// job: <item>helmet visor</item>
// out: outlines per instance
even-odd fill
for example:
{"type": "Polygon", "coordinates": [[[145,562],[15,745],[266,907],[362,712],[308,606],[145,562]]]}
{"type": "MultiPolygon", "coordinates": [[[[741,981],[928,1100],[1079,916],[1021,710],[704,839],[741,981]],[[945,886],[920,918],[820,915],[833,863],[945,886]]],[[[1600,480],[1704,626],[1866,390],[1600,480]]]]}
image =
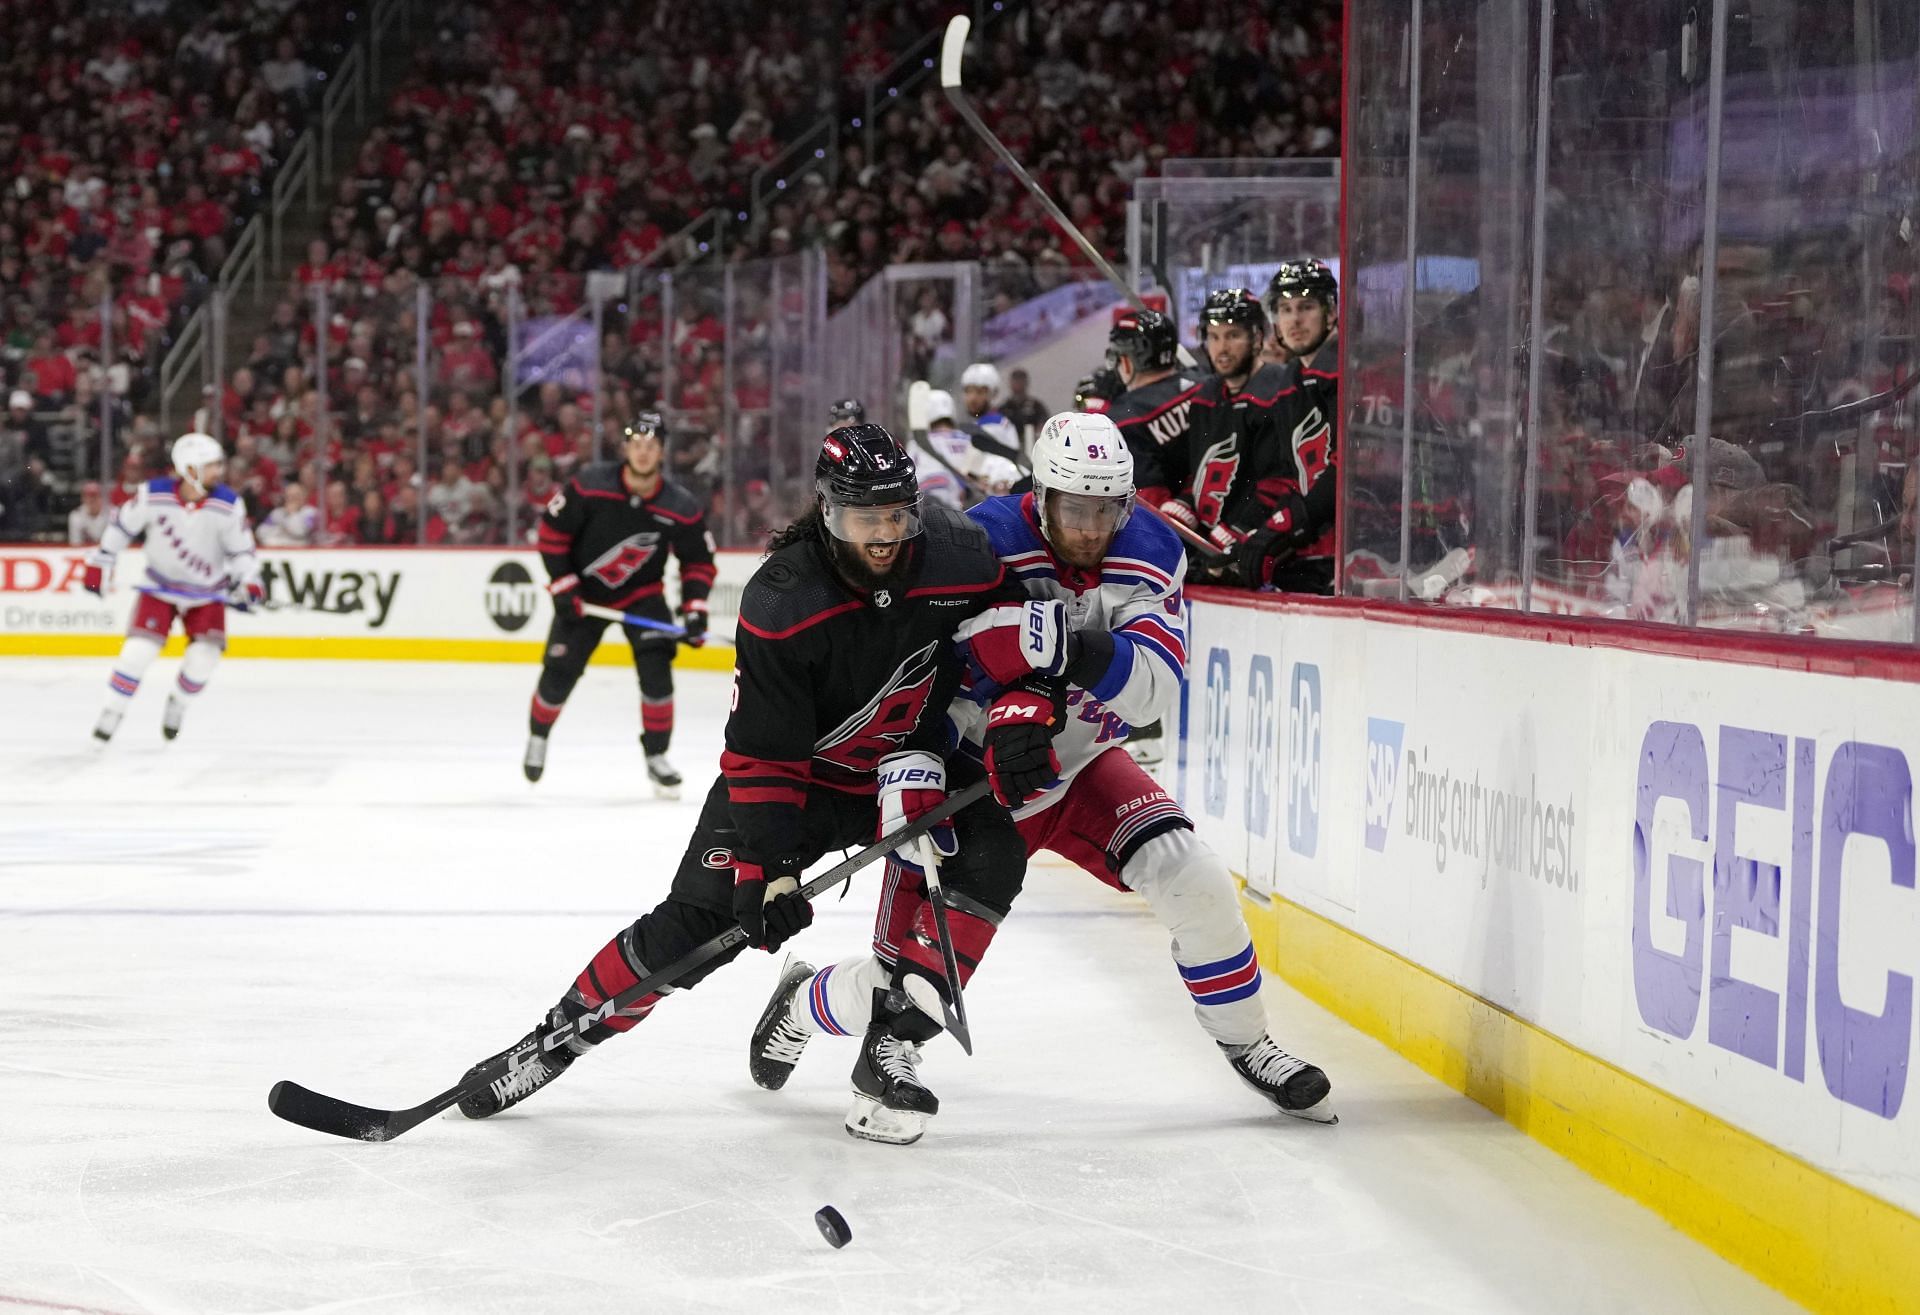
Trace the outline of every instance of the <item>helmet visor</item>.
{"type": "Polygon", "coordinates": [[[1134,499],[1132,493],[1119,497],[1106,497],[1049,490],[1046,498],[1049,525],[1065,530],[1083,533],[1108,534],[1116,533],[1126,522],[1131,513],[1134,499]]]}
{"type": "Polygon", "coordinates": [[[920,534],[922,527],[921,500],[917,497],[909,501],[870,506],[827,503],[823,511],[826,528],[836,538],[855,545],[864,546],[909,540],[920,534]]]}

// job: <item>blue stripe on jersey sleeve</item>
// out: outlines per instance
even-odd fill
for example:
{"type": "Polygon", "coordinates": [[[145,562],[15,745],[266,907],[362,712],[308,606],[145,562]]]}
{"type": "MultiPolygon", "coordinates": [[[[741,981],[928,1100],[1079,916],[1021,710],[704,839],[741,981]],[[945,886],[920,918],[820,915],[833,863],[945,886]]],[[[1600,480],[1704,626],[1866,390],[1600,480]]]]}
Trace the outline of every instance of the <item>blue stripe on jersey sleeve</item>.
{"type": "Polygon", "coordinates": [[[1037,550],[1045,547],[1035,530],[1022,513],[1022,498],[1018,495],[1002,495],[987,499],[965,513],[986,531],[995,554],[1003,558],[1013,554],[1037,550]]]}
{"type": "Polygon", "coordinates": [[[1178,535],[1153,513],[1136,509],[1115,537],[1107,552],[1110,557],[1129,558],[1145,562],[1172,575],[1184,560],[1185,549],[1178,535]]]}
{"type": "Polygon", "coordinates": [[[1103,702],[1111,701],[1121,693],[1131,675],[1135,658],[1132,644],[1129,637],[1124,632],[1116,631],[1114,637],[1113,655],[1104,673],[1088,692],[1094,698],[1103,702]]]}

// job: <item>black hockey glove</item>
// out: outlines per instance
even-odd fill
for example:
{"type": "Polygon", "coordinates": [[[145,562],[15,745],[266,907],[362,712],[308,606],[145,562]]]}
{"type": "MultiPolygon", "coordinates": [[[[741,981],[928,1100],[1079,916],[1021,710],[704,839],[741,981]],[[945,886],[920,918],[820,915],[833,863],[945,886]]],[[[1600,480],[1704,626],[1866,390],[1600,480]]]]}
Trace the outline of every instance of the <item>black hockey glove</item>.
{"type": "Polygon", "coordinates": [[[707,602],[703,599],[689,601],[683,604],[680,610],[681,626],[686,632],[682,641],[691,647],[700,647],[704,645],[709,619],[707,602]]]}
{"type": "Polygon", "coordinates": [[[811,923],[813,915],[810,903],[798,893],[799,879],[803,866],[796,857],[782,858],[764,868],[736,854],[733,910],[738,923],[748,933],[748,944],[771,952],[811,923]]]}
{"type": "Polygon", "coordinates": [[[1052,743],[1065,721],[1065,692],[1058,682],[1030,680],[1004,692],[988,707],[984,764],[996,799],[1009,808],[1018,807],[1059,779],[1060,764],[1052,743]]]}

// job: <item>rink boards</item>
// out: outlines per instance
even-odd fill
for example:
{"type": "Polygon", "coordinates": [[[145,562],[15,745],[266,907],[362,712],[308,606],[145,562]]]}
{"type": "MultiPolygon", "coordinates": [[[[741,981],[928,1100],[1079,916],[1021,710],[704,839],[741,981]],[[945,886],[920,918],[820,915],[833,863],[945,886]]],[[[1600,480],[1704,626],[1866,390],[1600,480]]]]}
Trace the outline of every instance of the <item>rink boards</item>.
{"type": "Polygon", "coordinates": [[[1341,600],[1259,603],[1204,589],[1193,604],[1189,676],[1174,774],[1188,811],[1246,881],[1248,914],[1269,965],[1300,989],[1800,1301],[1831,1311],[1914,1309],[1920,1285],[1920,1089],[1908,1090],[1920,945],[1913,807],[1913,765],[1920,760],[1920,686],[1911,653],[1685,638],[1658,629],[1428,612],[1341,600]]]}
{"type": "MultiPolygon", "coordinates": [[[[257,614],[229,617],[229,652],[237,656],[446,660],[538,660],[552,616],[544,566],[531,548],[261,550],[268,607],[257,614]]],[[[108,656],[117,651],[145,568],[138,548],[121,556],[106,600],[96,599],[81,588],[87,549],[0,546],[0,654],[108,656]]],[[[760,557],[757,552],[722,552],[711,600],[714,633],[731,635],[741,589],[760,557]]],[[[676,661],[683,665],[728,669],[731,651],[717,647],[700,651],[682,649],[676,661]]],[[[602,644],[593,661],[617,665],[632,662],[623,644],[602,644]]],[[[668,567],[667,600],[677,602],[677,569],[668,567]]]]}

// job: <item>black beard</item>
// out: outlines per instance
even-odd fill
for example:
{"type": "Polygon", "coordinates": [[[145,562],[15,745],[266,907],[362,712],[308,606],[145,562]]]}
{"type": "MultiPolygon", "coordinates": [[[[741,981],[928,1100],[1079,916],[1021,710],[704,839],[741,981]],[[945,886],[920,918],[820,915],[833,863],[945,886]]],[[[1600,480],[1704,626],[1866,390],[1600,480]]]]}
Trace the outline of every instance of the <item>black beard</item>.
{"type": "Polygon", "coordinates": [[[836,570],[848,585],[859,591],[870,593],[892,586],[903,574],[911,548],[911,542],[901,542],[886,573],[876,572],[866,558],[864,548],[827,533],[826,538],[829,555],[836,570]]]}

